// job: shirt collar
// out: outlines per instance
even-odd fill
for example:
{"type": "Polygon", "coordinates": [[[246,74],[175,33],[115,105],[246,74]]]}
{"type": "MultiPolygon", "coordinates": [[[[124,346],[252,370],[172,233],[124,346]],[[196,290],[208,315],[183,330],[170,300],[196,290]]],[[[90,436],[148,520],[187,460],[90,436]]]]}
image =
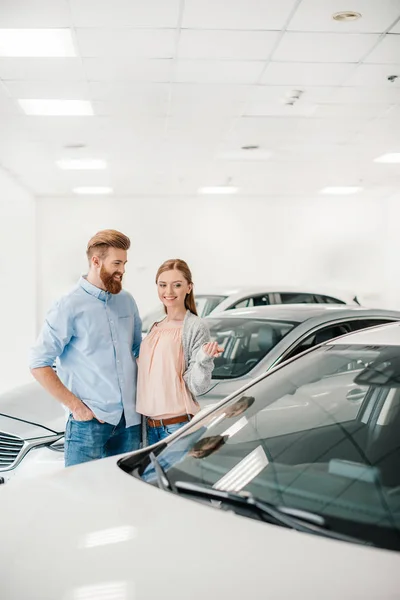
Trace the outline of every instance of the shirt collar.
{"type": "Polygon", "coordinates": [[[79,281],[79,285],[88,293],[97,298],[104,301],[110,296],[110,293],[95,286],[89,282],[86,278],[86,276],[81,276],[79,281]]]}

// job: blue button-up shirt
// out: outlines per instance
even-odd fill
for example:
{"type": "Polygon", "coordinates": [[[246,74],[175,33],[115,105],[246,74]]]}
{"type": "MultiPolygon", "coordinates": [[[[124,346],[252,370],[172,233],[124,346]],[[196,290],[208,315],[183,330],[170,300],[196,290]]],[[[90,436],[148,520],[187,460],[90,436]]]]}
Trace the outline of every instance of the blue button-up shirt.
{"type": "Polygon", "coordinates": [[[114,425],[118,424],[124,412],[127,427],[139,424],[141,419],[136,410],[137,357],[139,353],[142,336],[142,327],[136,303],[131,295],[123,290],[118,294],[112,294],[96,287],[81,277],[76,287],[53,306],[48,313],[37,343],[31,350],[30,369],[52,366],[56,360],[58,376],[67,388],[87,405],[99,419],[114,425]]]}

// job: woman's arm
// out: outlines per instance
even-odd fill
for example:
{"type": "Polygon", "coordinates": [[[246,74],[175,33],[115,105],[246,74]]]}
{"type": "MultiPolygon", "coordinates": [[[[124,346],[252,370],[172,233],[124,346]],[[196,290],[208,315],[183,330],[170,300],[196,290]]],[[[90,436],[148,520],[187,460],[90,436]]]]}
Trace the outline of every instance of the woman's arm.
{"type": "Polygon", "coordinates": [[[208,355],[202,347],[210,341],[210,334],[206,325],[201,321],[192,346],[190,349],[190,355],[188,365],[183,377],[186,384],[190,391],[195,397],[208,391],[211,383],[212,372],[214,367],[214,363],[213,356],[208,355]]]}

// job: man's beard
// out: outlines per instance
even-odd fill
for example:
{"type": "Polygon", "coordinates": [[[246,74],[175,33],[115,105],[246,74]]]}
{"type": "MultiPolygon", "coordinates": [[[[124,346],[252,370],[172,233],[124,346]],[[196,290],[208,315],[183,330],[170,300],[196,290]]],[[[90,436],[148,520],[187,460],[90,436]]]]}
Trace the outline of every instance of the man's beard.
{"type": "Polygon", "coordinates": [[[104,266],[102,266],[100,272],[100,277],[107,291],[113,294],[119,294],[122,289],[122,276],[119,272],[115,272],[111,273],[106,270],[104,266]],[[115,275],[121,275],[121,280],[113,279],[115,275]]]}

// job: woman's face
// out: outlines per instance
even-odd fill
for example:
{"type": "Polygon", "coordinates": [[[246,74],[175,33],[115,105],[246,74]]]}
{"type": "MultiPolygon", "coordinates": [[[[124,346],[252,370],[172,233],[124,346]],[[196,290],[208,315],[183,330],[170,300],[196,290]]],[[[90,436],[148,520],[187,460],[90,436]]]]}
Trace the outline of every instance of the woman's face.
{"type": "Polygon", "coordinates": [[[181,271],[175,269],[161,273],[157,282],[158,294],[161,301],[167,309],[172,308],[184,308],[186,295],[192,290],[192,284],[189,284],[181,271]]]}

